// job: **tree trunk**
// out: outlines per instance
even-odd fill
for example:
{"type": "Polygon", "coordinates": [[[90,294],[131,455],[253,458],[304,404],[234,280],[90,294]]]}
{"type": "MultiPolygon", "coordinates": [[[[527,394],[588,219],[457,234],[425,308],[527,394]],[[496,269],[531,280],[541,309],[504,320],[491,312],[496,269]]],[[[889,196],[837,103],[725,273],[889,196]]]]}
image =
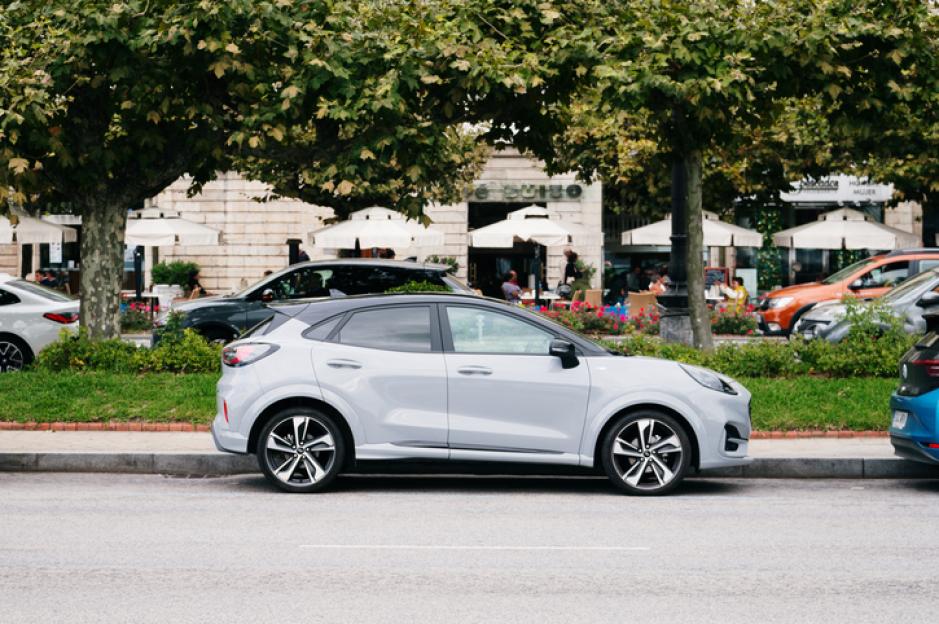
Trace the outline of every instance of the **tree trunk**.
{"type": "Polygon", "coordinates": [[[80,289],[81,293],[80,315],[82,327],[86,329],[91,340],[102,340],[120,337],[120,294],[123,278],[124,240],[126,226],[127,208],[120,203],[98,198],[92,198],[82,204],[81,273],[80,289]]]}
{"type": "Polygon", "coordinates": [[[699,151],[691,151],[683,157],[687,181],[686,208],[688,239],[686,264],[687,268],[688,306],[694,346],[700,349],[709,350],[713,349],[710,318],[705,296],[705,282],[703,257],[702,166],[702,157],[699,151]]]}

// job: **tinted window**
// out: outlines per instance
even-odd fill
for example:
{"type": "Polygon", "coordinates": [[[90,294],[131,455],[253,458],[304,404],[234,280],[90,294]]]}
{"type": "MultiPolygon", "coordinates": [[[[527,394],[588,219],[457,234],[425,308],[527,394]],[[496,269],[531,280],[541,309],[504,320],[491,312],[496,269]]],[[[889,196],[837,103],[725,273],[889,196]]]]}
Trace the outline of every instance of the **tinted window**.
{"type": "Polygon", "coordinates": [[[479,308],[471,307],[447,306],[447,315],[455,352],[479,353],[526,354],[548,354],[550,345],[554,335],[531,324],[504,314],[479,308]]]}
{"type": "Polygon", "coordinates": [[[263,286],[256,294],[260,295],[264,290],[269,289],[273,292],[274,300],[284,300],[323,297],[330,296],[330,282],[333,277],[333,269],[323,268],[305,267],[285,274],[263,286]]]}
{"type": "Polygon", "coordinates": [[[383,293],[392,288],[398,287],[410,281],[429,281],[435,284],[444,285],[440,272],[426,270],[376,266],[371,267],[359,266],[350,266],[346,267],[337,267],[329,287],[347,295],[376,294],[383,293]]]}
{"type": "Polygon", "coordinates": [[[308,339],[320,341],[326,340],[344,316],[340,315],[319,323],[304,331],[303,336],[308,339]]]}
{"type": "Polygon", "coordinates": [[[15,304],[20,302],[20,300],[17,296],[10,292],[0,288],[0,306],[15,304]]]}
{"type": "Polygon", "coordinates": [[[341,329],[337,340],[343,344],[388,350],[422,352],[430,352],[431,347],[430,308],[425,306],[416,306],[368,310],[354,313],[349,320],[341,329]]]}
{"type": "Polygon", "coordinates": [[[919,271],[921,272],[938,267],[939,267],[939,260],[925,259],[919,261],[919,271]]]}
{"type": "Polygon", "coordinates": [[[909,261],[900,261],[885,264],[873,269],[859,278],[862,284],[860,288],[869,288],[890,287],[894,286],[907,278],[909,274],[909,261]]]}

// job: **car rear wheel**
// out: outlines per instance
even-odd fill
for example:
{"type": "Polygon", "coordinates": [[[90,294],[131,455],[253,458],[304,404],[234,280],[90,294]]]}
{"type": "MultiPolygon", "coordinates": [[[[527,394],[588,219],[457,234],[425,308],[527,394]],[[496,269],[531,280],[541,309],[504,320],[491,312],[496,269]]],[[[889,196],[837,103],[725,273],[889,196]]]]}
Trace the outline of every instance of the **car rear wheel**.
{"type": "Polygon", "coordinates": [[[260,467],[268,479],[281,490],[297,493],[309,493],[318,492],[328,487],[337,475],[345,457],[345,443],[339,428],[332,417],[317,410],[306,408],[292,408],[279,413],[269,421],[262,431],[258,443],[257,455],[260,467]]]}
{"type": "Polygon", "coordinates": [[[660,495],[672,491],[683,480],[690,466],[692,450],[689,438],[683,427],[670,415],[649,409],[622,416],[608,431],[601,448],[603,467],[608,477],[619,489],[634,495],[660,495]]]}
{"type": "Polygon", "coordinates": [[[0,373],[7,372],[14,372],[22,370],[32,362],[33,358],[33,354],[26,343],[16,337],[10,336],[4,336],[0,338],[0,373]]]}

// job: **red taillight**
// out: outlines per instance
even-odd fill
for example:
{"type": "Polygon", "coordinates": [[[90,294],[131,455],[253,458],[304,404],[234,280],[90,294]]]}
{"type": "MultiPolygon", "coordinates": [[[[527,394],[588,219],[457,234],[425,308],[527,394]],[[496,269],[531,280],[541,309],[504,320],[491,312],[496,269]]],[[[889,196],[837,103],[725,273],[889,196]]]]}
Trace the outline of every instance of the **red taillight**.
{"type": "Polygon", "coordinates": [[[229,423],[229,418],[228,411],[227,400],[223,400],[223,412],[226,423],[229,423]]]}
{"type": "Polygon", "coordinates": [[[68,312],[66,313],[47,313],[43,315],[46,319],[63,324],[70,324],[79,320],[79,314],[76,312],[68,312]]]}
{"type": "Polygon", "coordinates": [[[926,446],[931,449],[939,449],[939,443],[927,443],[926,446]]]}
{"type": "Polygon", "coordinates": [[[256,361],[272,353],[279,348],[275,345],[260,343],[247,343],[243,344],[226,346],[222,352],[222,363],[231,367],[238,367],[246,365],[256,361]]]}
{"type": "Polygon", "coordinates": [[[924,359],[920,360],[915,360],[908,362],[911,365],[924,367],[928,376],[933,377],[939,377],[939,360],[931,359],[924,359]]]}

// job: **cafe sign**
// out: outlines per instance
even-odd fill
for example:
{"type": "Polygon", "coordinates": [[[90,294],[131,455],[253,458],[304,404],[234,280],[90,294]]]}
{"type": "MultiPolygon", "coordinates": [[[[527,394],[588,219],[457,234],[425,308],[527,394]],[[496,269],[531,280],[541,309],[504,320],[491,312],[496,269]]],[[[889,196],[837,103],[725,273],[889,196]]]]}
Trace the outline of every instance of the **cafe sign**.
{"type": "Polygon", "coordinates": [[[554,201],[577,202],[581,201],[583,194],[583,186],[575,183],[565,184],[508,181],[504,183],[482,183],[475,185],[469,194],[468,201],[475,202],[499,202],[554,201]]]}
{"type": "Polygon", "coordinates": [[[893,185],[878,184],[871,182],[868,178],[843,175],[835,175],[793,183],[791,192],[780,194],[781,199],[786,202],[797,203],[883,203],[889,201],[893,194],[893,185]]]}

